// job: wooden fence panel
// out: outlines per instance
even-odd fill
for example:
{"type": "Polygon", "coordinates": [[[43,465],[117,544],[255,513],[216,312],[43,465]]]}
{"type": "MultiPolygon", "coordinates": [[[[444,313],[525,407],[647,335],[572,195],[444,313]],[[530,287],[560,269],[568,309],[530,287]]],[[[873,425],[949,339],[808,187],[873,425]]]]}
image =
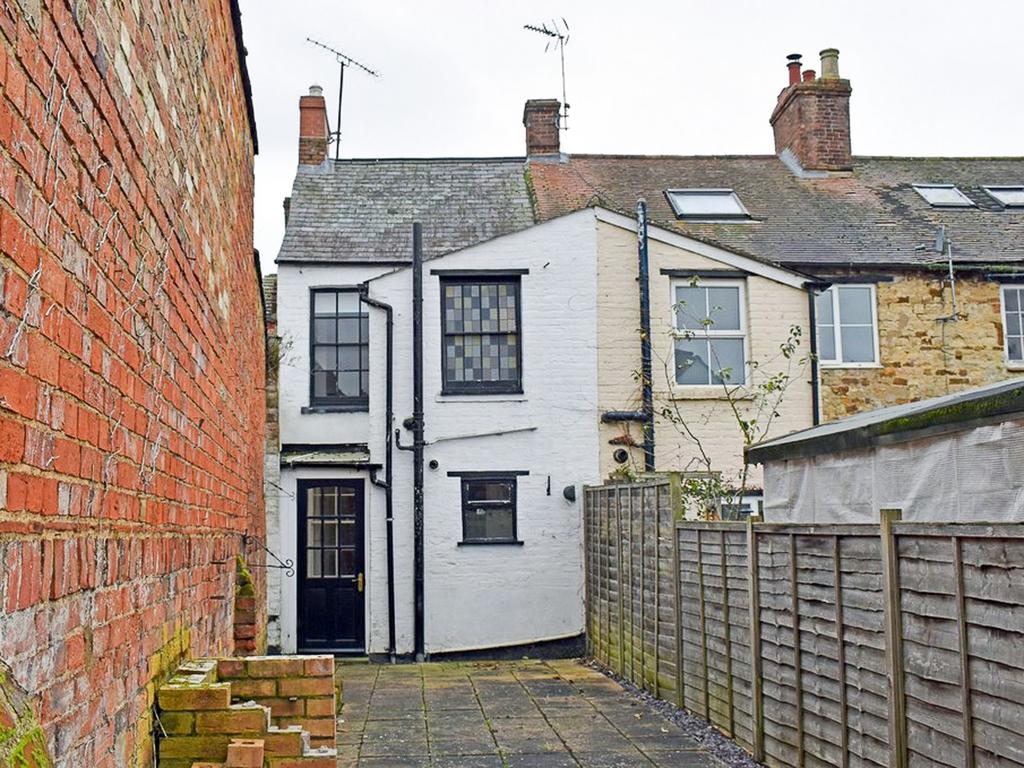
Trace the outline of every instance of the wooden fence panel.
{"type": "Polygon", "coordinates": [[[884,521],[882,526],[823,526],[678,522],[669,481],[586,489],[584,496],[588,646],[594,658],[651,693],[695,712],[772,767],[877,768],[881,766],[1024,767],[1024,525],[926,525],[884,521]]]}

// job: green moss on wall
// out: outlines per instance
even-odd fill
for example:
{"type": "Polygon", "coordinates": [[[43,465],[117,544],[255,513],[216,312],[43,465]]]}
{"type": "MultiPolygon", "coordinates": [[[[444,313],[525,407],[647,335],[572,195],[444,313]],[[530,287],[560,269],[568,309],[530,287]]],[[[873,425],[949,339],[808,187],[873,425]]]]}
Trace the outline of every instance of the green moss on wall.
{"type": "Polygon", "coordinates": [[[4,768],[49,768],[52,764],[47,748],[45,735],[34,714],[28,697],[16,683],[10,671],[4,664],[0,663],[0,765],[4,768]]]}

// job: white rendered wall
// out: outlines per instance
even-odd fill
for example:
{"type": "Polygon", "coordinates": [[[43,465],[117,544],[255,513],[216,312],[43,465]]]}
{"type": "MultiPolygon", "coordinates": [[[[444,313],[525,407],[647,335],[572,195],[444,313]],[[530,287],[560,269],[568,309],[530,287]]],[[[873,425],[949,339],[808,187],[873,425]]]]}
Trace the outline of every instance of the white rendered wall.
{"type": "Polygon", "coordinates": [[[332,288],[355,287],[368,279],[394,269],[389,267],[360,264],[296,265],[280,264],[278,271],[278,332],[281,338],[281,355],[279,388],[280,438],[282,444],[333,443],[366,443],[368,435],[367,412],[323,414],[303,414],[300,409],[310,406],[310,291],[314,288],[332,288]]]}
{"type": "MultiPolygon", "coordinates": [[[[563,487],[598,481],[597,404],[596,221],[589,209],[425,263],[424,270],[424,329],[425,461],[438,460],[437,470],[425,469],[425,597],[426,645],[428,653],[512,645],[579,635],[584,629],[581,502],[570,503],[561,496],[563,487]],[[529,269],[521,278],[524,394],[502,396],[441,396],[439,277],[431,269],[529,269]],[[460,478],[447,475],[448,471],[523,470],[530,473],[518,479],[518,536],[524,545],[459,546],[462,536],[460,478]],[[509,434],[471,437],[501,430],[517,430],[509,434]]],[[[412,453],[395,450],[395,567],[399,653],[413,651],[412,453]]],[[[412,413],[411,269],[371,281],[370,296],[392,304],[395,312],[395,425],[412,413]]],[[[384,382],[383,313],[371,310],[371,451],[374,461],[382,460],[384,426],[384,382]]],[[[386,642],[386,618],[372,617],[371,648],[386,642]]],[[[369,576],[376,595],[386,591],[383,564],[369,576]]],[[[371,558],[380,558],[383,550],[375,538],[371,558]]],[[[402,428],[402,443],[411,443],[411,432],[402,428]]],[[[375,599],[372,613],[381,612],[375,599]]]]}

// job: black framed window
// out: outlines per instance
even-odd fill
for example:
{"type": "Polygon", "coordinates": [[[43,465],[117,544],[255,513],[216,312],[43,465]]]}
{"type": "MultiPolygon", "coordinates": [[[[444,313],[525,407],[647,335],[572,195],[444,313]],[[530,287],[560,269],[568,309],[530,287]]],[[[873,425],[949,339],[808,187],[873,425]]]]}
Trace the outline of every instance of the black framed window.
{"type": "Polygon", "coordinates": [[[316,289],[312,291],[311,334],[311,406],[346,406],[363,410],[368,406],[369,326],[368,313],[355,289],[316,289]]]}
{"type": "Polygon", "coordinates": [[[441,279],[443,384],[442,393],[447,394],[493,394],[522,392],[522,375],[520,278],[506,276],[490,277],[468,276],[441,279]]]}
{"type": "Polygon", "coordinates": [[[481,474],[461,477],[463,528],[463,544],[479,544],[520,543],[517,538],[517,476],[511,473],[481,474]]]}

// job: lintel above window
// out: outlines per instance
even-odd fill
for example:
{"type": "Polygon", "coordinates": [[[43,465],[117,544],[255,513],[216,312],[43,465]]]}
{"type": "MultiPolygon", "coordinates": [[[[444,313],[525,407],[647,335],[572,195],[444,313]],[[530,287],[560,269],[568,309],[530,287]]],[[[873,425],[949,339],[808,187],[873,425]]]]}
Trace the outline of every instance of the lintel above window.
{"type": "Polygon", "coordinates": [[[974,207],[975,203],[953,184],[914,184],[913,188],[924,200],[934,207],[974,207]]]}
{"type": "Polygon", "coordinates": [[[982,187],[985,192],[1005,207],[1024,207],[1024,185],[1012,185],[1010,186],[986,186],[982,187]]]}
{"type": "Polygon", "coordinates": [[[677,218],[687,220],[713,220],[734,219],[741,220],[750,218],[750,214],[732,189],[688,188],[666,190],[665,194],[677,218]]]}

